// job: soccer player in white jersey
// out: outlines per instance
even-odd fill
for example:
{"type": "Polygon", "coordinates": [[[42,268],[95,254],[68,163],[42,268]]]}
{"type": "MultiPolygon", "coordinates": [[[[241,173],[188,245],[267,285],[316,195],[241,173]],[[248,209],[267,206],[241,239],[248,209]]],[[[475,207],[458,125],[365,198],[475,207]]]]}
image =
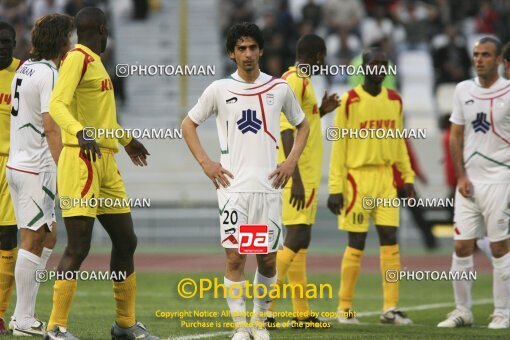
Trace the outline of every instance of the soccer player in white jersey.
{"type": "Polygon", "coordinates": [[[267,292],[276,286],[276,251],[281,248],[283,239],[281,221],[282,201],[281,190],[292,175],[307,140],[309,125],[291,89],[284,80],[267,75],[259,70],[259,60],[263,50],[263,40],[260,30],[255,24],[244,23],[232,26],[227,33],[226,47],[230,57],[237,64],[237,71],[226,79],[218,80],[208,86],[182,123],[183,134],[190,150],[217,189],[221,230],[221,244],[225,248],[227,265],[224,284],[234,294],[228,294],[227,301],[236,326],[232,339],[238,340],[250,340],[250,331],[255,340],[270,339],[269,334],[264,325],[265,314],[271,301],[269,297],[259,298],[263,293],[254,294],[254,309],[250,324],[251,330],[247,327],[245,302],[246,298],[244,268],[247,255],[239,253],[239,226],[245,224],[267,224],[269,232],[268,254],[256,254],[258,267],[252,285],[264,285],[267,292]],[[212,115],[216,116],[221,153],[220,164],[211,160],[201,146],[196,130],[199,125],[212,115]],[[291,124],[298,128],[292,151],[284,162],[277,164],[277,152],[280,127],[280,112],[284,113],[291,124]]]}
{"type": "Polygon", "coordinates": [[[15,268],[17,299],[13,320],[13,336],[32,336],[43,335],[45,331],[45,324],[34,317],[36,298],[39,284],[36,280],[36,270],[44,269],[56,241],[56,227],[54,209],[54,201],[56,194],[56,165],[62,146],[59,129],[48,113],[51,93],[57,79],[57,66],[64,55],[70,48],[70,35],[73,29],[73,19],[67,15],[51,14],[38,19],[32,31],[32,42],[31,59],[27,60],[17,71],[12,82],[12,102],[10,128],[10,151],[7,166],[7,176],[18,226],[21,230],[21,243],[15,268]]]}
{"type": "Polygon", "coordinates": [[[478,77],[458,83],[455,91],[452,115],[450,119],[452,123],[450,142],[450,148],[457,178],[457,190],[455,200],[454,225],[454,249],[451,271],[458,273],[460,280],[453,281],[456,309],[449,314],[447,319],[439,323],[437,327],[446,327],[450,328],[471,325],[473,321],[471,291],[472,282],[466,273],[473,271],[473,253],[476,239],[487,236],[492,253],[494,310],[488,327],[492,329],[509,328],[510,280],[510,257],[508,243],[510,233],[510,82],[498,76],[498,67],[501,62],[501,44],[496,38],[486,37],[477,41],[473,50],[473,63],[478,77]]]}

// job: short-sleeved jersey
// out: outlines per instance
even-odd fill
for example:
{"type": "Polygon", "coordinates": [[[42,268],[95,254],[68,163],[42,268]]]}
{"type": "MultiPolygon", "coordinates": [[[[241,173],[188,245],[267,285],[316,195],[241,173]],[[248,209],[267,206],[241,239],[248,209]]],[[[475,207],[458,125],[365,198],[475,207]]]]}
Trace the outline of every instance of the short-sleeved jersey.
{"type": "Polygon", "coordinates": [[[51,154],[44,131],[42,113],[49,112],[49,105],[51,93],[58,76],[56,65],[50,60],[33,61],[29,59],[18,69],[12,82],[12,115],[10,125],[10,151],[7,166],[16,169],[33,172],[56,172],[56,166],[51,154]]]}
{"type": "MultiPolygon", "coordinates": [[[[329,188],[331,194],[343,193],[348,170],[373,165],[396,166],[401,173],[405,183],[414,183],[414,173],[412,169],[404,139],[398,138],[368,138],[364,139],[358,138],[350,138],[346,137],[333,142],[330,166],[329,188]]],[[[381,91],[377,96],[373,96],[364,90],[362,84],[342,95],[341,102],[335,116],[334,125],[340,129],[347,129],[351,131],[365,129],[383,129],[396,131],[403,128],[402,103],[400,95],[395,91],[382,87],[381,91]]]]}
{"type": "Polygon", "coordinates": [[[14,57],[11,63],[7,68],[0,70],[0,155],[8,155],[9,153],[10,138],[9,134],[11,110],[11,102],[12,98],[11,93],[11,83],[16,71],[22,63],[22,62],[14,57]]]}
{"type": "MultiPolygon", "coordinates": [[[[293,91],[310,125],[310,131],[306,145],[298,161],[298,167],[300,172],[301,178],[304,183],[319,184],[321,176],[323,149],[320,115],[314,90],[309,77],[297,77],[296,67],[290,67],[288,71],[282,75],[282,79],[286,80],[290,87],[293,91]]],[[[281,121],[280,131],[290,130],[295,131],[295,128],[288,121],[283,112],[280,116],[281,121]]],[[[278,154],[278,161],[281,162],[286,158],[281,142],[278,154]]]]}
{"type": "MultiPolygon", "coordinates": [[[[84,45],[76,44],[74,49],[68,52],[62,61],[58,80],[51,97],[50,106],[50,114],[63,131],[62,138],[64,145],[78,146],[76,133],[87,127],[112,131],[121,128],[117,121],[114,93],[111,80],[99,56],[84,45]]],[[[95,139],[99,146],[112,149],[118,152],[118,142],[125,146],[131,139],[127,138],[118,141],[114,138],[103,137],[95,139]]]]}
{"type": "Polygon", "coordinates": [[[453,108],[450,120],[453,124],[464,125],[464,138],[463,155],[466,172],[470,181],[482,183],[510,183],[510,82],[500,77],[490,88],[482,88],[477,78],[461,82],[457,85],[454,95],[453,108]]]}
{"type": "Polygon", "coordinates": [[[210,115],[215,115],[221,150],[221,156],[220,161],[223,167],[233,173],[234,179],[230,180],[231,184],[226,190],[233,192],[276,192],[267,176],[277,168],[277,153],[280,131],[280,112],[284,112],[291,125],[298,125],[303,121],[304,115],[292,91],[286,82],[278,78],[274,78],[261,72],[255,83],[245,83],[236,72],[228,78],[215,81],[204,91],[197,103],[188,113],[189,118],[196,124],[202,124],[210,115]]]}

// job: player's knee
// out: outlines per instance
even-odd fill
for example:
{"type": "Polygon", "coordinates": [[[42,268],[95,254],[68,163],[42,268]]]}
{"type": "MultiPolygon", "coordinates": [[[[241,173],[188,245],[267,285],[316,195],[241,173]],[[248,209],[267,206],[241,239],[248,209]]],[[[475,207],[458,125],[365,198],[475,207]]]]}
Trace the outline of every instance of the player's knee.
{"type": "Polygon", "coordinates": [[[298,252],[301,249],[307,249],[309,246],[311,238],[311,233],[307,230],[301,229],[290,232],[288,228],[288,233],[284,242],[286,247],[290,249],[294,252],[298,252]]]}
{"type": "Polygon", "coordinates": [[[268,253],[270,254],[259,255],[257,256],[258,272],[262,275],[266,277],[272,277],[277,274],[276,273],[276,253],[268,253]]]}
{"type": "Polygon", "coordinates": [[[52,231],[52,232],[47,234],[45,239],[44,242],[44,247],[49,249],[53,249],[55,247],[57,240],[57,235],[56,231],[52,231]]]}
{"type": "Polygon", "coordinates": [[[73,261],[80,263],[84,261],[87,256],[89,252],[90,248],[90,243],[86,243],[88,244],[82,244],[78,246],[73,247],[67,246],[65,251],[67,255],[73,259],[73,261]]]}
{"type": "Polygon", "coordinates": [[[11,250],[17,247],[17,226],[8,226],[4,227],[0,227],[0,250],[11,250]]]}
{"type": "Polygon", "coordinates": [[[454,245],[454,250],[457,257],[465,257],[470,256],[473,254],[474,248],[474,242],[472,246],[470,242],[468,242],[456,241],[454,245]]]}
{"type": "Polygon", "coordinates": [[[232,253],[227,256],[227,271],[230,272],[242,272],[244,268],[245,259],[243,255],[239,254],[232,254],[232,253]]]}
{"type": "Polygon", "coordinates": [[[396,228],[386,228],[388,229],[386,232],[380,233],[380,244],[381,246],[385,246],[396,245],[397,243],[397,237],[396,228]]]}
{"type": "Polygon", "coordinates": [[[506,241],[501,241],[499,242],[491,242],[490,244],[491,252],[493,257],[498,258],[505,256],[509,251],[508,246],[506,243],[506,241]]]}
{"type": "Polygon", "coordinates": [[[137,237],[138,236],[134,235],[133,236],[128,238],[124,240],[123,241],[120,246],[116,244],[116,251],[122,253],[123,256],[131,257],[134,255],[137,245],[137,237]]]}
{"type": "Polygon", "coordinates": [[[365,246],[366,237],[367,233],[359,233],[349,232],[349,236],[348,243],[349,247],[352,248],[360,250],[364,250],[365,246]]]}

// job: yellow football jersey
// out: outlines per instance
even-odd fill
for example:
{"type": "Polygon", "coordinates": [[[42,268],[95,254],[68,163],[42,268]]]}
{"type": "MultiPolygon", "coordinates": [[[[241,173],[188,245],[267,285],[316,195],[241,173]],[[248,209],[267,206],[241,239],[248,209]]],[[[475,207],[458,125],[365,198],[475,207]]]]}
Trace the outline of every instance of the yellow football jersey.
{"type": "MultiPolygon", "coordinates": [[[[290,67],[288,71],[283,74],[282,79],[285,79],[293,91],[310,125],[310,131],[306,145],[298,161],[298,166],[303,183],[317,184],[320,183],[323,152],[323,146],[320,116],[314,90],[309,77],[303,78],[298,77],[295,67],[290,67]]],[[[280,113],[280,131],[291,130],[296,132],[296,128],[290,124],[283,113],[280,113]]],[[[280,139],[278,158],[279,163],[285,160],[285,156],[283,146],[280,139]]]]}
{"type": "MultiPolygon", "coordinates": [[[[343,193],[348,170],[373,165],[396,166],[401,173],[405,183],[414,183],[414,176],[404,139],[400,138],[369,138],[352,138],[348,135],[333,142],[329,175],[329,186],[330,194],[343,193]]],[[[361,85],[358,86],[342,95],[341,103],[335,115],[334,126],[340,129],[340,135],[342,130],[351,131],[365,129],[381,129],[394,131],[403,129],[402,102],[400,95],[395,91],[382,87],[381,91],[377,96],[373,96],[365,91],[361,85]]]]}
{"type": "MultiPolygon", "coordinates": [[[[86,127],[111,131],[121,128],[117,121],[113,87],[111,80],[98,55],[84,45],[76,44],[74,49],[68,52],[62,61],[57,82],[53,91],[50,102],[50,114],[63,131],[62,135],[63,145],[78,146],[76,133],[86,127]]],[[[95,139],[100,147],[109,148],[118,151],[118,140],[108,135],[95,139]]],[[[124,138],[119,140],[122,145],[127,145],[131,138],[124,138]]]]}
{"type": "Polygon", "coordinates": [[[12,99],[11,90],[11,83],[16,71],[22,63],[22,62],[14,57],[11,63],[7,68],[0,70],[0,132],[0,154],[3,155],[9,155],[10,135],[10,127],[11,103],[12,99]]]}

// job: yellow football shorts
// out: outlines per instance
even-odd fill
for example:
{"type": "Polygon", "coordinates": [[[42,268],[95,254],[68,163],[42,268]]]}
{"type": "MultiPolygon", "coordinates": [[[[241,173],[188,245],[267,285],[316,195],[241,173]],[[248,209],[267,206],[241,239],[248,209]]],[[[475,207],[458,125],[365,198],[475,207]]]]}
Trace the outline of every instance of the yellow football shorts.
{"type": "Polygon", "coordinates": [[[315,219],[318,203],[318,184],[313,184],[303,183],[305,191],[305,208],[298,211],[291,203],[290,204],[292,180],[290,180],[285,187],[283,191],[282,223],[286,226],[299,225],[303,224],[306,225],[312,225],[315,223],[315,219]]]}
{"type": "Polygon", "coordinates": [[[66,146],[65,145],[60,156],[58,165],[57,186],[63,217],[83,216],[92,217],[104,214],[113,214],[130,213],[130,208],[124,184],[115,162],[113,149],[101,148],[102,157],[95,160],[97,161],[89,161],[81,152],[80,147],[66,146]]]}
{"type": "Polygon", "coordinates": [[[366,166],[349,170],[345,187],[344,200],[344,205],[342,213],[339,217],[339,229],[354,232],[367,232],[372,218],[375,225],[399,227],[399,208],[387,204],[375,206],[376,199],[385,199],[389,201],[397,197],[397,190],[394,181],[392,166],[366,166]]]}
{"type": "Polygon", "coordinates": [[[0,226],[9,226],[16,225],[16,220],[13,206],[10,193],[9,187],[6,176],[6,167],[8,159],[8,155],[3,155],[3,153],[0,157],[0,226]]]}

